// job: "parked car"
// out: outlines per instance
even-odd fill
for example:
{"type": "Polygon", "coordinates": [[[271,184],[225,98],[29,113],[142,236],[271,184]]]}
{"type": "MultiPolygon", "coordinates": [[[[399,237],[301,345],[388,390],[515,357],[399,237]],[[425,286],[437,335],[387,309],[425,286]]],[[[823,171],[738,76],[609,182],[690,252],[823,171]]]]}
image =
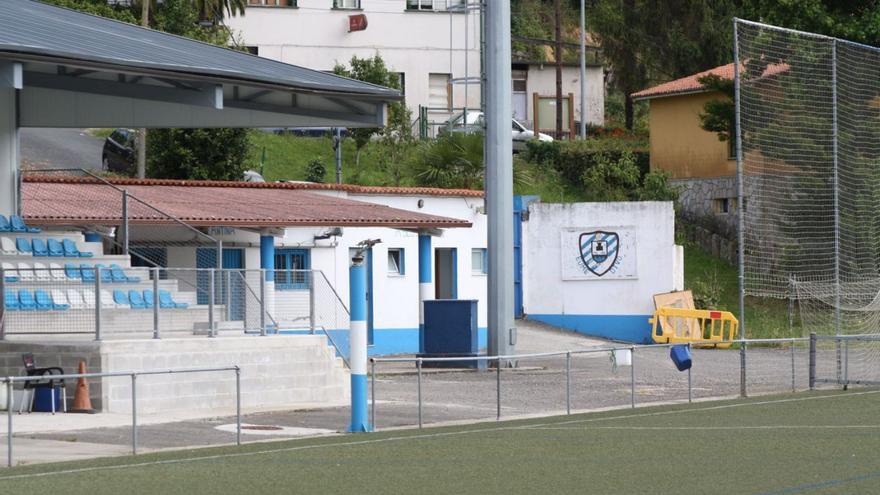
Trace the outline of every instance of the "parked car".
{"type": "MultiPolygon", "coordinates": [[[[447,121],[445,128],[440,130],[442,132],[446,131],[453,132],[481,132],[485,127],[485,118],[483,112],[477,111],[467,111],[467,122],[465,122],[465,113],[460,114],[447,121]]],[[[528,129],[516,120],[511,118],[512,128],[513,150],[517,152],[525,150],[527,141],[537,139],[543,142],[552,142],[554,139],[550,136],[540,132],[536,135],[534,131],[528,129]]]]}
{"type": "Polygon", "coordinates": [[[107,171],[127,174],[132,172],[135,166],[136,154],[137,132],[133,130],[121,128],[113,131],[105,140],[102,152],[102,171],[107,171]]]}

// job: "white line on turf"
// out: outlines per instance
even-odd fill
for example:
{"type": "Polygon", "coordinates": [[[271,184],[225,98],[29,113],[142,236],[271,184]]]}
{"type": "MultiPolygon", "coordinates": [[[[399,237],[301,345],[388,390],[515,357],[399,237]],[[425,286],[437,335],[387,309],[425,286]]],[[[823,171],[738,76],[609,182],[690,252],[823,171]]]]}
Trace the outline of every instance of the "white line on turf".
{"type": "Polygon", "coordinates": [[[716,410],[755,405],[764,405],[834,398],[845,398],[880,393],[880,389],[869,391],[808,397],[722,405],[717,406],[639,414],[633,414],[560,422],[548,422],[531,425],[474,429],[458,431],[400,436],[344,442],[297,446],[246,452],[236,452],[179,459],[160,460],[118,465],[88,467],[47,472],[5,476],[0,475],[0,482],[7,480],[44,477],[100,471],[106,471],[196,462],[230,458],[246,457],[325,448],[356,446],[410,440],[417,440],[491,432],[525,430],[534,428],[612,419],[619,419],[716,410]]]}
{"type": "Polygon", "coordinates": [[[656,430],[660,431],[681,430],[771,430],[779,429],[781,430],[804,429],[879,429],[880,425],[762,425],[760,426],[657,426],[652,427],[642,426],[580,426],[558,427],[549,426],[545,427],[532,427],[527,429],[540,430],[567,430],[571,431],[604,430],[656,430]]]}

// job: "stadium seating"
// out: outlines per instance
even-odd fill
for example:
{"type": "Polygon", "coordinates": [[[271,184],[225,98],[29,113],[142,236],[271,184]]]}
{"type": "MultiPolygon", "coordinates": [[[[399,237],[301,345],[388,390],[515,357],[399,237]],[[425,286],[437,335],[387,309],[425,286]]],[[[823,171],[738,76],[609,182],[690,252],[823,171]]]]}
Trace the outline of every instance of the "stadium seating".
{"type": "Polygon", "coordinates": [[[118,307],[130,306],[130,301],[126,292],[120,289],[115,289],[113,292],[113,299],[118,307]]]}
{"type": "Polygon", "coordinates": [[[75,289],[67,289],[66,293],[68,302],[71,308],[76,309],[83,309],[87,308],[86,302],[84,300],[82,292],[75,289]]]}
{"type": "Polygon", "coordinates": [[[103,264],[95,264],[95,268],[100,274],[102,283],[108,283],[113,282],[112,275],[111,271],[103,264]]]}
{"type": "Polygon", "coordinates": [[[165,308],[169,309],[176,308],[184,309],[190,306],[186,303],[180,303],[173,301],[170,293],[166,290],[159,289],[160,308],[165,308]]]}
{"type": "Polygon", "coordinates": [[[50,292],[51,297],[57,309],[69,309],[71,306],[68,301],[68,298],[64,291],[57,289],[52,289],[50,292]],[[63,305],[65,307],[59,307],[63,305]]]}
{"type": "Polygon", "coordinates": [[[139,283],[141,278],[126,275],[122,267],[117,264],[110,264],[110,272],[112,279],[112,281],[117,282],[126,283],[139,283]]]}
{"type": "Polygon", "coordinates": [[[133,290],[129,290],[128,296],[132,309],[146,309],[146,305],[142,295],[141,291],[132,289],[133,290]]]}
{"type": "Polygon", "coordinates": [[[32,247],[31,243],[27,238],[17,237],[16,240],[16,244],[17,250],[21,253],[32,253],[32,247]]]}
{"type": "Polygon", "coordinates": [[[65,256],[65,254],[61,242],[53,238],[47,239],[48,255],[51,257],[61,257],[65,256]]]}
{"type": "Polygon", "coordinates": [[[31,265],[24,263],[18,263],[17,269],[18,267],[19,278],[23,281],[33,281],[35,278],[31,265]]]}
{"type": "Polygon", "coordinates": [[[49,271],[47,266],[43,263],[35,262],[33,266],[34,277],[38,281],[47,281],[51,280],[51,275],[49,271]]]}
{"type": "Polygon", "coordinates": [[[62,246],[65,256],[70,257],[92,257],[93,253],[89,252],[85,252],[79,251],[76,245],[72,240],[68,239],[62,239],[62,246]]]}
{"type": "Polygon", "coordinates": [[[147,289],[143,291],[143,297],[145,305],[147,309],[152,309],[154,306],[154,301],[155,297],[154,293],[151,289],[147,289]]]}
{"type": "Polygon", "coordinates": [[[0,214],[0,232],[10,232],[11,230],[11,226],[8,219],[4,216],[5,215],[0,214]]]}
{"type": "Polygon", "coordinates": [[[81,271],[77,266],[72,263],[65,263],[65,275],[70,279],[81,279],[81,271]]]}
{"type": "Polygon", "coordinates": [[[29,290],[22,290],[24,289],[18,291],[19,306],[22,311],[33,311],[37,309],[37,305],[33,295],[29,290]]]}
{"type": "Polygon", "coordinates": [[[34,238],[31,242],[33,256],[45,257],[49,256],[49,252],[46,243],[43,239],[39,238],[34,238]]]}
{"type": "Polygon", "coordinates": [[[17,310],[20,308],[18,299],[18,295],[17,291],[13,290],[4,290],[4,297],[5,309],[11,311],[17,310]]]}
{"type": "Polygon", "coordinates": [[[5,255],[15,255],[19,254],[15,242],[11,238],[7,237],[2,237],[0,240],[0,252],[5,255]]]}
{"type": "Polygon", "coordinates": [[[60,264],[56,263],[50,263],[49,266],[51,277],[53,280],[60,281],[66,281],[67,278],[64,269],[60,264]]]}
{"type": "Polygon", "coordinates": [[[20,216],[16,215],[10,215],[10,221],[11,231],[16,232],[20,232],[37,233],[41,232],[41,229],[36,227],[28,227],[20,216]]]}
{"type": "Polygon", "coordinates": [[[95,277],[96,272],[95,268],[87,264],[81,264],[79,270],[82,281],[88,283],[94,283],[96,276],[95,277]]]}
{"type": "Polygon", "coordinates": [[[12,263],[6,262],[2,262],[2,268],[4,275],[3,275],[5,282],[15,282],[19,281],[18,271],[12,263]]]}

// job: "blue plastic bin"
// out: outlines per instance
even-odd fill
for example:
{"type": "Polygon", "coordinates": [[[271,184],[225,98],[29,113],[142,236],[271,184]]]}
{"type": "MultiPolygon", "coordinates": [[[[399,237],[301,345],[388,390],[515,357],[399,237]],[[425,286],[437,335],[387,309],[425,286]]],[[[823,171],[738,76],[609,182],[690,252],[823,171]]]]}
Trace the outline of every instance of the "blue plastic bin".
{"type": "Polygon", "coordinates": [[[690,350],[688,345],[676,345],[671,347],[670,352],[670,356],[679,371],[684,371],[692,367],[692,362],[690,350]]]}
{"type": "MultiPolygon", "coordinates": [[[[51,388],[36,388],[35,393],[33,407],[33,412],[52,412],[51,388]]],[[[55,387],[55,412],[62,412],[62,388],[60,385],[55,387]]]]}

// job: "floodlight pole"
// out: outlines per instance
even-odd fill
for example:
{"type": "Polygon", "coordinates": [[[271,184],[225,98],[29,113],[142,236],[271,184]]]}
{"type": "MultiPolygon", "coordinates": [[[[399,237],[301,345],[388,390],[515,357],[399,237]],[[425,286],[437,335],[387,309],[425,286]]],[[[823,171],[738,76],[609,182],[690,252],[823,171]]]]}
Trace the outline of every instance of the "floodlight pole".
{"type": "Polygon", "coordinates": [[[513,351],[514,328],[513,231],[513,197],[512,142],[510,130],[512,111],[510,14],[510,1],[492,1],[486,3],[486,57],[487,69],[486,94],[485,175],[486,206],[488,219],[488,355],[510,355],[513,351]]]}

